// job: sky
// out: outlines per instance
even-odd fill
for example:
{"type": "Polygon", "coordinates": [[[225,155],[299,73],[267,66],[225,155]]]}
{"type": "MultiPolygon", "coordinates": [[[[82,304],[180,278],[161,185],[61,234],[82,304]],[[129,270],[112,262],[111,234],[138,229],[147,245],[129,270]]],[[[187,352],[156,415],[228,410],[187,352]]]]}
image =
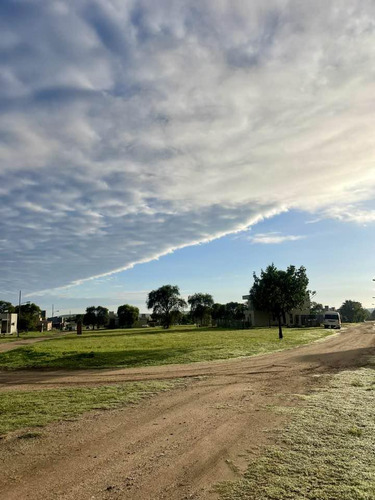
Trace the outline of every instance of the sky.
{"type": "Polygon", "coordinates": [[[52,306],[62,314],[81,312],[89,305],[102,305],[114,309],[127,302],[146,312],[145,301],[148,291],[168,283],[179,285],[183,297],[196,292],[211,293],[218,302],[238,300],[250,290],[254,270],[257,274],[273,261],[279,268],[304,265],[318,302],[338,307],[346,299],[358,300],[370,308],[374,300],[375,158],[375,3],[371,0],[352,0],[303,2],[295,0],[214,0],[158,0],[66,0],[62,1],[6,0],[0,1],[0,299],[17,303],[20,289],[24,300],[34,301],[49,312],[52,306]]]}

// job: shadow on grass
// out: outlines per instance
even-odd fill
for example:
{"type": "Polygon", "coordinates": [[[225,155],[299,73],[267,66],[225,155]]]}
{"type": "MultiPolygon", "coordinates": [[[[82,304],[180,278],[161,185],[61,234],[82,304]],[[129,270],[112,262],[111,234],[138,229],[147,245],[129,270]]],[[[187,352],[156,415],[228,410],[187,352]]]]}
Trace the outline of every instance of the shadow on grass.
{"type": "Polygon", "coordinates": [[[375,347],[368,347],[366,348],[361,348],[343,351],[334,352],[330,352],[322,354],[309,354],[296,357],[298,361],[313,363],[315,363],[323,369],[327,371],[334,371],[349,370],[354,368],[367,367],[375,370],[375,365],[373,361],[375,354],[375,347]]]}

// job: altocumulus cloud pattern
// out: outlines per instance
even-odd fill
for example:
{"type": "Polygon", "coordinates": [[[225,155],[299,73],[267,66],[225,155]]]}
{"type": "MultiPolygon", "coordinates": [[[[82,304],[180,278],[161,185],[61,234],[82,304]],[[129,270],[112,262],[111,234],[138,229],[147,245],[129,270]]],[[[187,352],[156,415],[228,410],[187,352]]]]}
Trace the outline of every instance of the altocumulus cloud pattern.
{"type": "Polygon", "coordinates": [[[367,203],[374,197],[374,115],[375,5],[372,0],[352,0],[303,2],[290,0],[218,1],[73,0],[69,1],[4,0],[0,1],[0,104],[1,286],[4,291],[21,287],[34,291],[66,285],[125,268],[183,246],[205,241],[243,228],[285,210],[297,209],[345,220],[374,221],[375,213],[367,203]]]}

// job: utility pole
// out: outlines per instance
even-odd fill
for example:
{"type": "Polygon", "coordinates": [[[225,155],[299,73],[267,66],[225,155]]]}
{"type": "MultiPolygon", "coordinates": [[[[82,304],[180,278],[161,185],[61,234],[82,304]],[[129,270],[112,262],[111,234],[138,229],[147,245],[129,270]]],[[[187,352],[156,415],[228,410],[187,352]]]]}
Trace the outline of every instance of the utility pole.
{"type": "Polygon", "coordinates": [[[20,320],[21,318],[21,289],[19,292],[19,307],[17,323],[17,337],[19,337],[20,320]]]}

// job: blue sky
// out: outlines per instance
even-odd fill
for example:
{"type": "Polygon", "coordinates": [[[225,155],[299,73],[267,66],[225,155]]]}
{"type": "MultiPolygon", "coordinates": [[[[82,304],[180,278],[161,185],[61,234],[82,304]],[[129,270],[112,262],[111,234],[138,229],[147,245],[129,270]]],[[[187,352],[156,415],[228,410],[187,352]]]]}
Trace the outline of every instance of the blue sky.
{"type": "Polygon", "coordinates": [[[344,299],[356,299],[370,307],[375,294],[372,287],[375,213],[374,110],[375,4],[369,0],[353,0],[302,2],[295,0],[213,1],[82,0],[71,1],[3,0],[0,4],[0,253],[1,257],[0,298],[17,302],[18,291],[44,308],[78,312],[95,303],[115,308],[126,301],[143,309],[147,291],[166,283],[178,284],[184,296],[197,291],[211,292],[217,301],[239,300],[250,289],[252,274],[273,262],[279,267],[305,265],[318,301],[338,307],[344,299]]]}
{"type": "Polygon", "coordinates": [[[211,242],[184,248],[153,261],[136,266],[132,269],[88,282],[64,290],[30,297],[51,312],[52,305],[63,314],[83,311],[87,306],[103,304],[113,310],[123,303],[131,303],[146,312],[145,302],[148,291],[167,283],[177,284],[184,297],[199,291],[212,294],[217,302],[241,301],[242,295],[247,294],[252,284],[252,272],[258,273],[273,261],[279,268],[286,268],[289,264],[306,266],[310,282],[309,289],[317,291],[316,300],[326,305],[339,307],[345,299],[358,300],[368,307],[372,307],[372,280],[373,258],[369,249],[375,246],[375,235],[372,226],[331,220],[313,221],[308,213],[294,211],[285,213],[259,223],[249,230],[222,237],[211,242]],[[272,242],[272,237],[281,238],[286,236],[297,236],[301,239],[272,242]],[[269,243],[257,242],[268,239],[269,243]]]}

